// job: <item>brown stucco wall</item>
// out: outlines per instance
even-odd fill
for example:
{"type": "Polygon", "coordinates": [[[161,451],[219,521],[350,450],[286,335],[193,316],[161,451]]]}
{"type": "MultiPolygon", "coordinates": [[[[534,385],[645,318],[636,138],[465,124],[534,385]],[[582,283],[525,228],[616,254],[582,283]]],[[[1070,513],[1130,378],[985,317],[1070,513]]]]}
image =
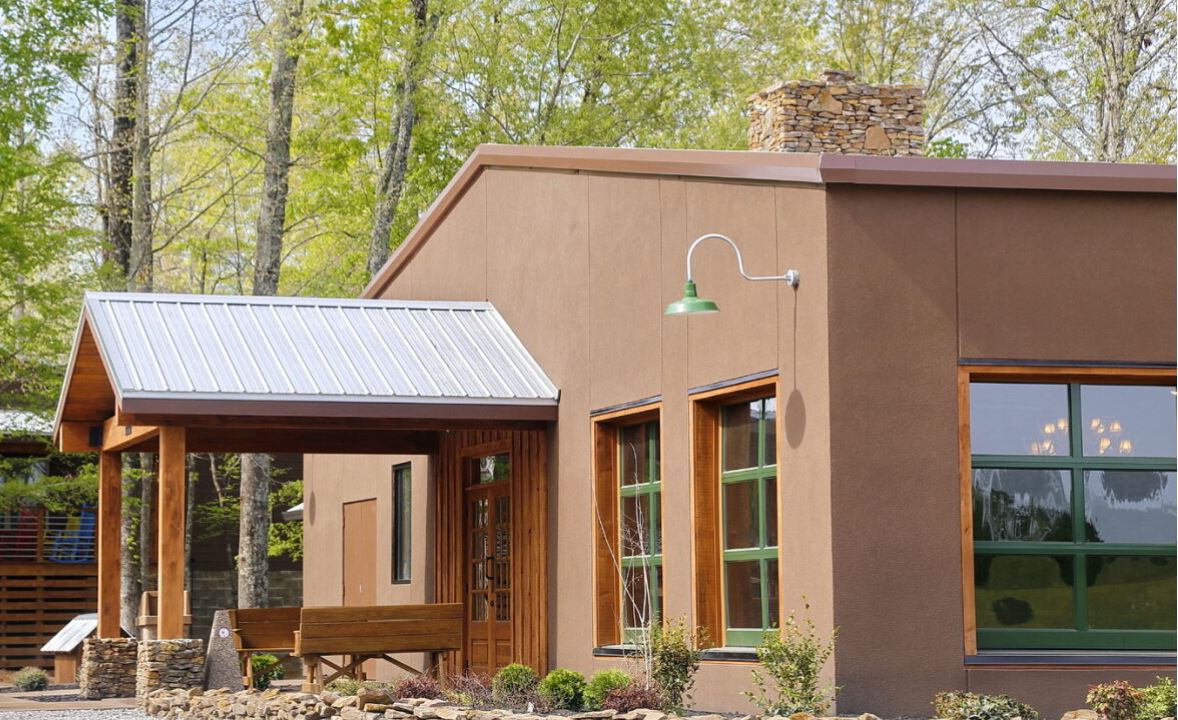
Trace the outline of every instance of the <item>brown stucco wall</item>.
{"type": "Polygon", "coordinates": [[[868,710],[888,716],[928,713],[928,701],[937,690],[960,688],[1017,694],[1049,716],[1083,705],[1084,690],[1093,682],[1121,677],[1145,681],[1151,671],[1005,668],[965,669],[963,642],[955,374],[957,359],[1173,363],[1175,342],[1173,197],[1111,194],[832,187],[828,190],[832,493],[834,518],[834,620],[841,630],[838,664],[842,711],[868,710]]]}
{"type": "MultiPolygon", "coordinates": [[[[618,662],[593,657],[591,414],[595,409],[662,396],[665,610],[670,617],[692,613],[689,390],[767,370],[779,369],[779,477],[783,612],[807,602],[821,631],[841,628],[835,670],[842,712],[925,715],[934,692],[955,688],[1020,691],[1046,714],[1080,705],[1075,695],[1095,677],[1131,676],[1128,672],[993,669],[966,671],[963,660],[955,378],[958,359],[1174,361],[1174,305],[1174,263],[1172,197],[1081,193],[798,185],[547,170],[487,168],[465,191],[412,261],[390,282],[384,297],[492,301],[559,388],[562,396],[551,449],[550,664],[589,672],[618,662]],[[801,288],[740,280],[730,249],[717,241],[699,247],[695,274],[701,293],[721,304],[720,315],[666,319],[662,307],[681,296],[687,245],[703,232],[726,232],[739,244],[752,274],[802,270],[801,288]],[[1085,284],[1094,266],[1106,273],[1099,285],[1085,284]]],[[[308,493],[322,493],[333,513],[308,534],[307,601],[338,602],[339,506],[346,499],[388,496],[390,459],[308,458],[308,493]]],[[[695,703],[703,709],[744,710],[749,664],[708,662],[699,673],[695,703]]],[[[392,588],[425,598],[416,570],[426,553],[415,523],[414,589],[392,588]]],[[[388,564],[388,544],[377,547],[382,569],[388,564]]],[[[415,498],[426,475],[415,470],[415,498]]]]}

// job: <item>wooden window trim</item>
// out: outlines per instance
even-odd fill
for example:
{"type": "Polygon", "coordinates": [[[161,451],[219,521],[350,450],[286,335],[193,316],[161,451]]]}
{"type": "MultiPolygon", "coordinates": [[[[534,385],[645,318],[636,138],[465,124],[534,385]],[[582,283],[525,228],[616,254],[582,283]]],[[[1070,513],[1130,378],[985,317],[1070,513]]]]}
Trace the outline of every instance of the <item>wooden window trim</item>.
{"type": "Polygon", "coordinates": [[[974,558],[972,488],[972,459],[970,413],[970,383],[977,381],[1077,383],[1138,384],[1156,384],[1160,381],[1176,382],[1176,371],[1172,368],[1151,368],[1127,366],[1076,367],[1072,366],[1021,366],[959,365],[957,376],[960,520],[961,528],[961,582],[963,602],[963,649],[966,656],[978,656],[976,613],[976,599],[974,589],[974,558]]]}
{"type": "MultiPolygon", "coordinates": [[[[693,614],[696,625],[705,629],[711,642],[718,647],[725,644],[725,613],[723,593],[720,497],[721,478],[720,455],[721,408],[727,405],[769,396],[778,396],[778,374],[697,393],[690,396],[691,415],[692,541],[693,594],[693,614]]],[[[780,466],[780,448],[774,449],[780,466]]],[[[782,511],[778,502],[778,523],[782,511]]],[[[779,541],[778,560],[781,568],[779,541]]]]}
{"type": "MultiPolygon", "coordinates": [[[[598,648],[623,642],[621,577],[617,569],[621,550],[618,543],[620,529],[617,451],[620,427],[639,423],[660,420],[662,402],[654,402],[592,417],[593,456],[592,471],[594,490],[593,515],[594,537],[593,550],[594,643],[598,648]]],[[[660,447],[662,447],[662,425],[660,421],[660,447]]]]}

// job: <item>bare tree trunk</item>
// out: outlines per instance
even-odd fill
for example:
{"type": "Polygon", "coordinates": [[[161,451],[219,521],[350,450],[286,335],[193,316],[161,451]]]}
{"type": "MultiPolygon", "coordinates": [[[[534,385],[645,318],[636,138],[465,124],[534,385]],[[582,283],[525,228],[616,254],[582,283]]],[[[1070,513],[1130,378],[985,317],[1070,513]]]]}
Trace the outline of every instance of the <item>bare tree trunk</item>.
{"type": "Polygon", "coordinates": [[[191,566],[195,497],[195,492],[199,475],[196,467],[195,456],[190,454],[185,459],[187,481],[184,538],[184,556],[185,578],[184,584],[186,588],[192,590],[192,570],[191,566]]]}
{"type": "Polygon", "coordinates": [[[421,69],[426,57],[426,48],[437,26],[439,15],[429,15],[428,0],[413,0],[415,29],[412,48],[405,62],[402,76],[397,85],[397,106],[393,116],[392,132],[384,157],[368,257],[368,270],[370,278],[376,275],[388,259],[391,249],[391,234],[400,198],[403,193],[407,164],[417,117],[416,94],[420,79],[421,69]]]}
{"type": "Polygon", "coordinates": [[[241,497],[238,572],[238,608],[266,607],[268,601],[268,541],[270,521],[269,499],[270,479],[270,456],[265,454],[242,454],[241,459],[241,497]]]}
{"type": "Polygon", "coordinates": [[[123,512],[121,518],[120,618],[120,627],[133,631],[136,627],[140,595],[142,590],[138,565],[134,560],[132,539],[135,533],[135,514],[131,513],[132,501],[138,494],[138,483],[129,477],[127,461],[137,456],[124,456],[124,467],[122,489],[123,512]]]}
{"type": "Polygon", "coordinates": [[[151,550],[156,532],[160,530],[156,526],[154,495],[155,487],[155,455],[150,453],[139,453],[137,465],[141,471],[140,490],[140,516],[138,546],[139,550],[139,586],[144,590],[155,587],[155,576],[151,550]]]}
{"type": "Polygon", "coordinates": [[[136,36],[137,19],[142,13],[142,0],[116,0],[116,72],[110,164],[109,213],[110,253],[122,278],[128,278],[132,239],[133,149],[135,142],[135,126],[138,42],[136,36]]]}
{"type": "Polygon", "coordinates": [[[145,0],[137,0],[140,4],[136,19],[137,58],[135,76],[137,83],[136,92],[135,143],[132,162],[133,184],[129,270],[129,290],[152,292],[153,287],[153,259],[151,153],[151,141],[148,82],[149,78],[148,55],[149,22],[145,0]]]}
{"type": "MultiPolygon", "coordinates": [[[[253,295],[275,295],[278,289],[289,178],[291,134],[298,55],[296,46],[301,30],[302,0],[280,0],[275,19],[268,119],[262,194],[257,230],[253,295]]],[[[270,473],[270,456],[263,454],[242,454],[241,459],[241,505],[238,553],[238,607],[265,607],[268,603],[268,557],[270,473]]]]}

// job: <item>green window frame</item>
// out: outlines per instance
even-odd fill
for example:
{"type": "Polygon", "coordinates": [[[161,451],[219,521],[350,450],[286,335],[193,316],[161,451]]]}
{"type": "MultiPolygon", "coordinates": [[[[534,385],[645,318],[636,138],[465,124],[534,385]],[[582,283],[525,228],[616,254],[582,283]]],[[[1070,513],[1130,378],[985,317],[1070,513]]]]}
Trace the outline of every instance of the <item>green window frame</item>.
{"type": "Polygon", "coordinates": [[[622,591],[621,595],[623,639],[628,643],[643,639],[651,624],[658,621],[662,612],[662,572],[661,493],[659,420],[652,420],[618,427],[617,449],[618,519],[622,591]],[[637,531],[626,528],[631,518],[643,526],[637,531]],[[634,445],[641,445],[641,457],[628,449],[634,445]],[[637,443],[626,440],[633,435],[641,435],[637,443]],[[632,472],[635,482],[627,482],[632,472]]]}
{"type": "MultiPolygon", "coordinates": [[[[721,408],[720,424],[721,470],[721,555],[723,584],[725,645],[739,647],[756,647],[762,642],[764,631],[777,625],[778,610],[776,606],[778,562],[776,496],[777,467],[776,462],[775,424],[776,398],[772,396],[728,405],[721,408]],[[744,577],[749,584],[759,588],[759,627],[750,627],[734,623],[735,593],[745,591],[732,586],[731,578],[738,565],[750,570],[744,577]],[[755,458],[730,459],[729,433],[736,432],[730,421],[733,416],[749,412],[755,416],[755,458]],[[735,517],[751,507],[756,520],[755,538],[749,538],[748,547],[729,548],[729,538],[737,529],[732,526],[729,507],[733,493],[739,487],[744,489],[746,505],[731,508],[735,517]],[[745,459],[753,466],[728,470],[729,467],[739,467],[745,459]]],[[[745,527],[742,531],[747,534],[751,528],[745,527]]]]}
{"type": "MultiPolygon", "coordinates": [[[[1175,650],[1175,629],[1110,627],[1106,616],[1104,627],[1092,627],[1089,610],[1097,603],[1109,614],[1107,597],[1090,591],[1103,572],[1107,578],[1117,562],[1122,564],[1121,572],[1133,567],[1146,568],[1162,581],[1157,585],[1142,584],[1143,592],[1166,595],[1165,573],[1173,573],[1176,554],[1175,543],[1106,542],[1090,538],[1096,531],[1090,521],[1085,472],[1150,471],[1169,473],[1169,489],[1173,491],[1175,457],[1139,457],[1084,454],[1085,415],[1081,388],[1097,385],[1120,387],[1141,386],[1108,379],[1067,382],[1047,378],[1029,381],[1036,386],[1067,386],[1066,428],[1050,422],[1043,430],[1067,435],[1068,453],[1014,455],[970,454],[970,481],[973,509],[974,608],[978,649],[1139,650],[1175,650]],[[989,478],[978,471],[1025,470],[1027,477],[1045,478],[1045,470],[1060,478],[1054,513],[1070,513],[1069,526],[1043,533],[1051,539],[1033,540],[977,539],[988,535],[980,528],[980,505],[989,498],[978,486],[989,478]],[[1037,601],[1053,620],[1067,616],[1069,604],[1071,619],[1069,627],[996,627],[987,614],[994,612],[998,624],[1027,624],[1032,603],[1015,596],[1033,597],[1042,592],[1055,593],[1050,601],[1040,594],[1037,601]],[[1011,576],[1026,577],[1026,584],[1003,593],[1003,598],[982,597],[980,591],[989,581],[997,562],[1005,562],[1011,576]],[[1046,571],[1038,582],[1055,587],[1049,590],[1032,586],[1032,567],[1046,571]],[[998,603],[1005,601],[1009,619],[1000,618],[998,603]]],[[[1018,385],[1001,379],[977,379],[969,383],[970,396],[982,384],[1018,385]]],[[[1037,511],[1032,500],[1029,510],[1020,507],[1023,520],[1037,511]]],[[[971,449],[979,430],[971,423],[971,449]]],[[[1168,615],[1173,623],[1173,600],[1171,596],[1168,615]]],[[[1119,617],[1142,617],[1123,610],[1119,617]]],[[[1007,491],[1003,498],[1014,497],[1015,491],[1007,491]]]]}

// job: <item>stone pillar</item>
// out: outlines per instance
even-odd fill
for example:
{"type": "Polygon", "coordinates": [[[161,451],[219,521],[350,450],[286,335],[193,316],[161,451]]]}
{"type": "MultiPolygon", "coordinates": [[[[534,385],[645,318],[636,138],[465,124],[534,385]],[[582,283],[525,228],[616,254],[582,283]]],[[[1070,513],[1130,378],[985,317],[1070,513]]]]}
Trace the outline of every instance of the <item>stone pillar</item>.
{"type": "Polygon", "coordinates": [[[142,701],[150,692],[160,689],[187,689],[203,687],[205,658],[203,641],[199,639],[146,640],[139,643],[136,672],[135,695],[142,701]]]}
{"type": "Polygon", "coordinates": [[[112,697],[134,697],[136,692],[136,670],[138,643],[134,638],[89,638],[84,641],[81,666],[79,672],[78,679],[81,696],[86,699],[98,699],[112,697]]]}
{"type": "Polygon", "coordinates": [[[818,81],[805,80],[782,82],[748,97],[749,117],[748,141],[750,150],[880,155],[920,156],[924,150],[923,110],[924,106],[923,88],[915,85],[875,85],[857,83],[852,73],[827,70],[818,81]]]}

